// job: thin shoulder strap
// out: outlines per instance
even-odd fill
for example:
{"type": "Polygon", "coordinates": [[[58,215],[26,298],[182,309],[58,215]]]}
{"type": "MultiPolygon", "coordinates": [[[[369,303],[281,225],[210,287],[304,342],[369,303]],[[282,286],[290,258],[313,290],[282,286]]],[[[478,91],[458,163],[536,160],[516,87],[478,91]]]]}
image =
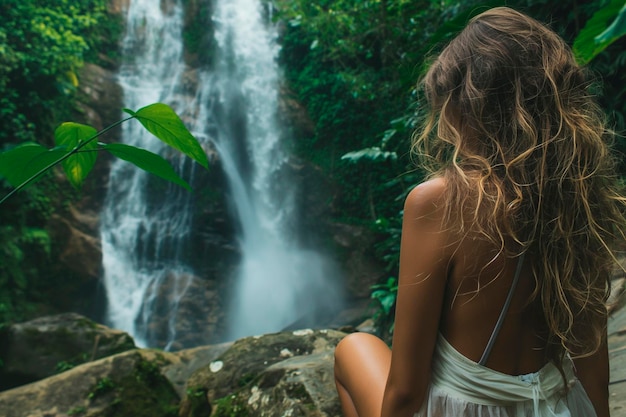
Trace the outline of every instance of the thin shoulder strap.
{"type": "Polygon", "coordinates": [[[518,282],[525,256],[525,251],[519,257],[514,277],[506,299],[498,319],[484,351],[480,359],[479,364],[485,366],[498,334],[502,326],[511,302],[518,282]]]}

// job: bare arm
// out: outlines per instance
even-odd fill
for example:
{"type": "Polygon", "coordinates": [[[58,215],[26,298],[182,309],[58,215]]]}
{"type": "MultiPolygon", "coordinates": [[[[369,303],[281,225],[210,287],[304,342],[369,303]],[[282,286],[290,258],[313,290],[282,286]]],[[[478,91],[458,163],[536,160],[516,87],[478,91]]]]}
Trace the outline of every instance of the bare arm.
{"type": "Polygon", "coordinates": [[[609,417],[609,406],[608,401],[609,395],[608,391],[609,375],[609,362],[606,334],[603,343],[598,351],[593,355],[585,358],[575,359],[574,362],[578,378],[581,382],[591,401],[596,411],[598,417],[609,417]]]}
{"type": "Polygon", "coordinates": [[[443,180],[432,180],[417,187],[409,194],[405,203],[401,245],[399,281],[391,362],[390,370],[383,398],[382,417],[394,417],[411,416],[422,406],[430,381],[431,361],[437,338],[441,310],[443,302],[447,276],[448,259],[445,234],[441,230],[441,210],[437,205],[437,201],[443,189],[443,180]]]}

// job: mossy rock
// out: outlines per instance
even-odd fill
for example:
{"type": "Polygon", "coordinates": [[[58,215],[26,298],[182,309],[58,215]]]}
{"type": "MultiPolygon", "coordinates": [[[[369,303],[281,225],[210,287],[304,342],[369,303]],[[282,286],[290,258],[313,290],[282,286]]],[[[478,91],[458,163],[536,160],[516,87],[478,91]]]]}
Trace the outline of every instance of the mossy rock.
{"type": "Polygon", "coordinates": [[[0,415],[7,417],[45,416],[50,417],[65,417],[69,415],[81,417],[178,417],[179,397],[169,381],[161,374],[161,369],[171,362],[171,354],[142,349],[123,353],[79,366],[61,374],[53,376],[37,382],[0,393],[0,415]]]}
{"type": "Polygon", "coordinates": [[[66,313],[58,315],[43,317],[27,322],[3,327],[0,331],[0,359],[4,365],[0,370],[0,391],[42,379],[70,369],[81,364],[136,348],[133,339],[125,332],[108,328],[78,314],[66,313]]]}
{"type": "Polygon", "coordinates": [[[270,415],[311,416],[341,416],[340,410],[334,384],[333,369],[333,352],[336,345],[346,334],[332,330],[301,330],[292,332],[284,332],[254,337],[248,337],[237,341],[222,355],[216,360],[195,372],[188,381],[188,393],[181,408],[181,417],[201,417],[193,412],[191,404],[199,399],[212,409],[212,416],[226,417],[237,416],[266,416],[270,415]],[[193,393],[203,392],[194,400],[193,393]]]}

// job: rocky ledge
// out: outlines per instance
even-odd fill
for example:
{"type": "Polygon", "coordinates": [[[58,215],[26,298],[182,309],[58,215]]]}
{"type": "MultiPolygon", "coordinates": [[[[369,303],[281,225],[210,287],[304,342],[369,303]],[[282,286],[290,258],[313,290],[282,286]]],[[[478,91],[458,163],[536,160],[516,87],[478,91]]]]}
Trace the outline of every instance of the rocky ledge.
{"type": "Polygon", "coordinates": [[[17,382],[14,375],[28,376],[24,380],[43,377],[37,381],[0,392],[0,415],[6,417],[64,417],[68,416],[103,417],[135,417],[280,416],[341,416],[333,379],[333,349],[345,333],[334,330],[299,330],[244,338],[234,342],[187,349],[173,353],[149,349],[138,349],[124,341],[131,339],[126,334],[106,328],[74,313],[6,327],[0,343],[0,355],[3,365],[0,369],[0,380],[17,382]],[[65,343],[84,338],[85,355],[76,355],[75,349],[63,348],[65,343]],[[105,345],[110,346],[111,357],[96,358],[106,350],[105,345]],[[87,362],[70,366],[77,359],[87,358],[87,362]],[[34,345],[26,347],[26,333],[34,345]],[[119,354],[114,351],[120,349],[127,349],[119,354]],[[109,342],[95,343],[95,339],[109,342]],[[63,366],[50,366],[54,362],[63,366]],[[40,351],[44,344],[46,352],[40,351]]]}
{"type": "MultiPolygon", "coordinates": [[[[0,335],[0,381],[9,386],[18,384],[17,374],[24,380],[43,379],[0,392],[0,417],[192,417],[275,416],[340,417],[341,413],[333,378],[333,349],[345,333],[334,330],[298,330],[245,338],[229,343],[204,346],[173,352],[135,348],[128,334],[104,327],[76,314],[66,314],[6,327],[0,335]]],[[[611,375],[610,396],[612,417],[626,417],[626,365],[626,309],[619,306],[611,312],[609,324],[609,342],[611,375]]]]}

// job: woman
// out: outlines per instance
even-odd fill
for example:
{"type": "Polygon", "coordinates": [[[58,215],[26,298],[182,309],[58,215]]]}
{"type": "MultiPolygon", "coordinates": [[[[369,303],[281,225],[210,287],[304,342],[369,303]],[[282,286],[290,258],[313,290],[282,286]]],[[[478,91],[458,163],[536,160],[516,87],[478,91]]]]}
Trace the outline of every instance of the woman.
{"type": "Polygon", "coordinates": [[[542,24],[514,10],[502,6],[477,15],[434,61],[422,82],[431,115],[414,146],[431,166],[432,178],[412,190],[405,201],[393,351],[375,336],[363,333],[349,335],[337,345],[335,371],[336,383],[345,416],[421,417],[608,416],[608,358],[606,333],[609,274],[614,264],[613,243],[623,239],[623,199],[618,192],[602,114],[589,95],[586,76],[561,38],[542,24]]]}

